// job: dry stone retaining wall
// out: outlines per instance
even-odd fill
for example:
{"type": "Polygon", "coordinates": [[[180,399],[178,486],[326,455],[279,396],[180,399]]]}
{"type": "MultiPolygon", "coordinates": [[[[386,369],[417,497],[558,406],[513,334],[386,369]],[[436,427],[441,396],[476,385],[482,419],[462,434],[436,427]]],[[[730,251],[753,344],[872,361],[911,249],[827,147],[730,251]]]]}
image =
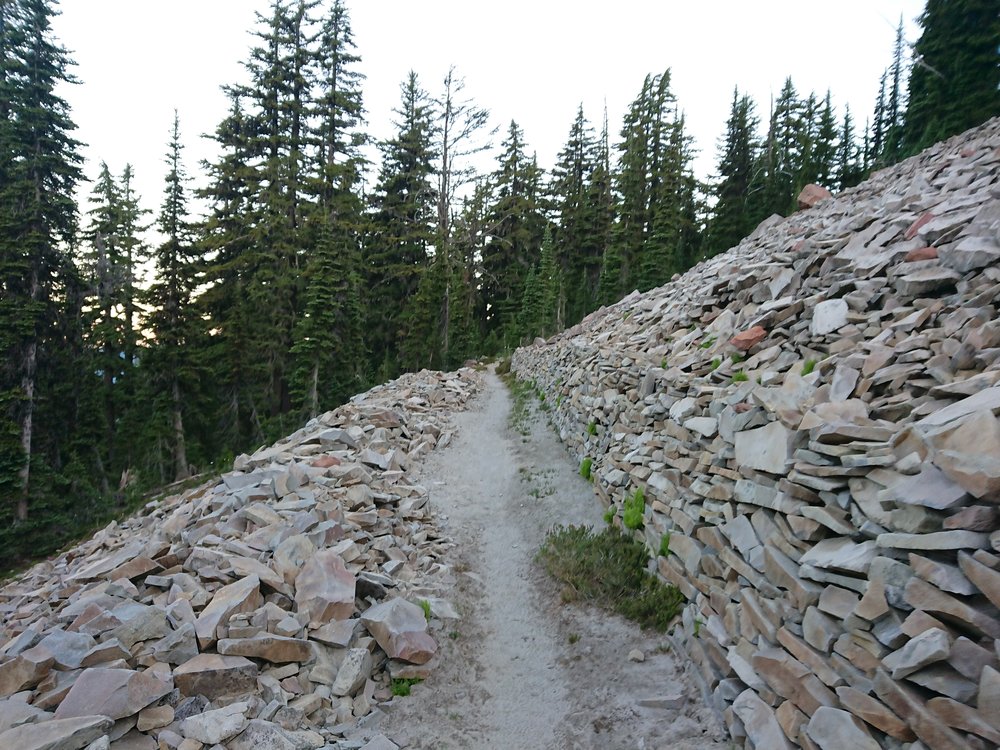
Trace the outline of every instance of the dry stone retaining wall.
{"type": "MultiPolygon", "coordinates": [[[[426,453],[450,442],[450,418],[481,386],[481,376],[470,368],[449,374],[425,372],[409,375],[360,395],[274,445],[237,458],[234,469],[216,481],[149,504],[138,515],[110,525],[79,546],[38,565],[0,589],[0,748],[23,750],[196,750],[203,748],[298,750],[359,748],[366,743],[350,738],[359,722],[392,696],[389,679],[425,677],[437,648],[420,601],[426,602],[434,622],[458,616],[449,603],[434,596],[448,582],[449,570],[439,559],[453,543],[438,531],[427,507],[428,491],[412,480],[413,469],[426,453]]],[[[396,747],[383,738],[369,747],[396,747]]]]}
{"type": "Polygon", "coordinates": [[[622,503],[641,487],[645,500],[643,535],[652,550],[669,549],[656,559],[660,573],[690,600],[675,634],[702,672],[734,738],[756,748],[990,748],[1000,746],[1000,380],[1000,120],[994,120],[787,219],[772,217],[736,248],[645,294],[635,293],[562,334],[514,353],[511,369],[545,394],[555,428],[578,459],[591,458],[595,490],[622,523],[622,503]]]}

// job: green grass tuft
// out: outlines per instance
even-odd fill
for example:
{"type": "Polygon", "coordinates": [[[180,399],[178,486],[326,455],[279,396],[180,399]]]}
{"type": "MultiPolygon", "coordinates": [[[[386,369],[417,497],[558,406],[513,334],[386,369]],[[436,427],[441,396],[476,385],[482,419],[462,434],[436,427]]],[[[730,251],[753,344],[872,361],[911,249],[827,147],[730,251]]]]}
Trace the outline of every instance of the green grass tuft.
{"type": "Polygon", "coordinates": [[[636,489],[635,493],[630,497],[625,500],[623,510],[623,523],[625,527],[631,530],[641,529],[644,525],[644,513],[645,505],[644,494],[641,487],[636,489]]]}
{"type": "Polygon", "coordinates": [[[732,382],[744,382],[748,381],[749,377],[744,371],[740,370],[733,373],[732,378],[732,382]]]}
{"type": "Polygon", "coordinates": [[[810,359],[805,361],[802,368],[801,372],[801,376],[805,376],[811,374],[814,370],[817,363],[815,359],[810,359]]]}
{"type": "Polygon", "coordinates": [[[604,522],[609,525],[612,524],[614,519],[616,515],[616,508],[612,503],[605,511],[603,518],[604,522]]]}
{"type": "Polygon", "coordinates": [[[582,462],[579,473],[585,479],[592,482],[592,476],[591,472],[593,459],[589,457],[585,457],[582,462]]]}
{"type": "Polygon", "coordinates": [[[645,569],[649,556],[644,544],[611,527],[598,532],[583,526],[558,526],[548,534],[537,558],[551,575],[564,584],[562,595],[563,601],[589,601],[605,609],[616,612],[646,627],[662,632],[666,630],[684,603],[684,597],[675,587],[667,585],[645,569]]]}
{"type": "Polygon", "coordinates": [[[591,420],[587,426],[587,433],[592,436],[596,436],[597,432],[596,420],[591,420]]]}
{"type": "Polygon", "coordinates": [[[418,603],[424,614],[425,620],[429,622],[432,615],[431,610],[431,606],[430,602],[425,599],[420,599],[418,603]]]}
{"type": "Polygon", "coordinates": [[[658,552],[659,556],[664,557],[668,557],[670,553],[669,547],[670,543],[670,532],[666,532],[661,538],[658,552]]]}
{"type": "Polygon", "coordinates": [[[719,357],[715,357],[711,362],[711,366],[712,372],[720,367],[722,363],[722,359],[719,357]]]}
{"type": "Polygon", "coordinates": [[[391,691],[393,696],[405,697],[410,695],[412,686],[423,681],[419,678],[394,678],[391,683],[391,691]]]}
{"type": "Polygon", "coordinates": [[[703,341],[699,345],[701,349],[708,349],[716,342],[717,338],[716,336],[710,336],[703,341]]]}

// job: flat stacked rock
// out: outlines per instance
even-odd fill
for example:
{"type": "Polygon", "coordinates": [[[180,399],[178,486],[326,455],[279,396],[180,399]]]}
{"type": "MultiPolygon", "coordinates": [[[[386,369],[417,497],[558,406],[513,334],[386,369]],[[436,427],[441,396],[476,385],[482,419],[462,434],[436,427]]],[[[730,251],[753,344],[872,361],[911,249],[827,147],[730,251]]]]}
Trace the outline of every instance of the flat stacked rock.
{"type": "Polygon", "coordinates": [[[1000,745],[1000,150],[1000,120],[995,119],[786,219],[771,217],[737,247],[648,293],[631,295],[549,341],[521,349],[513,356],[513,371],[542,390],[562,438],[580,459],[591,458],[596,492],[616,512],[641,487],[646,502],[642,535],[654,551],[668,538],[657,569],[690,600],[676,633],[704,676],[735,740],[761,748],[992,748],[1000,745]]]}
{"type": "Polygon", "coordinates": [[[451,374],[424,372],[408,375],[359,396],[274,445],[235,459],[234,470],[218,480],[147,505],[138,515],[108,526],[82,545],[37,566],[0,589],[0,747],[21,750],[199,750],[203,748],[301,750],[360,747],[364,744],[347,738],[363,718],[391,697],[391,677],[424,677],[437,650],[420,600],[439,602],[443,617],[454,611],[432,595],[448,583],[450,572],[439,560],[451,544],[430,519],[427,490],[411,481],[412,468],[429,452],[450,442],[449,418],[482,386],[481,375],[467,368],[451,374]]]}

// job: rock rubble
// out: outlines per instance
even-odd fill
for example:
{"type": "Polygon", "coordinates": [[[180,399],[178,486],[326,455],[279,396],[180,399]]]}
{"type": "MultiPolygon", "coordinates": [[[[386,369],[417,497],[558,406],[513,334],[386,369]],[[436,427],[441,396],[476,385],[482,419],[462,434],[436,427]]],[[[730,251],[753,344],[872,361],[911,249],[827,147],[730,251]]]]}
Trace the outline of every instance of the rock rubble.
{"type": "Polygon", "coordinates": [[[736,248],[645,294],[634,293],[558,336],[515,352],[511,369],[543,392],[560,436],[579,459],[590,458],[595,490],[621,526],[621,505],[641,487],[646,501],[641,535],[659,555],[656,568],[690,600],[674,633],[701,671],[735,741],[759,748],[991,748],[1000,745],[1000,192],[1000,119],[995,119],[786,219],[771,217],[736,248]]]}
{"type": "MultiPolygon", "coordinates": [[[[437,646],[419,601],[433,601],[443,617],[455,616],[448,603],[433,596],[447,584],[450,573],[440,559],[451,544],[429,516],[427,489],[412,482],[412,469],[426,453],[450,442],[449,414],[460,409],[482,385],[481,375],[468,368],[449,374],[420,372],[383,385],[316,419],[277,444],[237,458],[233,470],[214,482],[147,504],[139,514],[103,529],[88,541],[32,569],[0,589],[0,747],[22,750],[219,750],[302,750],[364,747],[364,742],[351,738],[359,722],[392,697],[390,678],[427,675],[437,646]]],[[[380,736],[377,747],[396,747],[380,736]]]]}

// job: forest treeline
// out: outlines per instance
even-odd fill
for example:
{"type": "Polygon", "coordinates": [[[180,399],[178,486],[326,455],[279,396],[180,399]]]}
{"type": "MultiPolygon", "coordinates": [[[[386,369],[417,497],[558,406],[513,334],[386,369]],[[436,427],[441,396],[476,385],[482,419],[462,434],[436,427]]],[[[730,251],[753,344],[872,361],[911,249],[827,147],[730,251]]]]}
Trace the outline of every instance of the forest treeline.
{"type": "Polygon", "coordinates": [[[138,493],[226,463],[232,455],[275,439],[362,389],[411,369],[455,367],[470,357],[493,354],[574,323],[632,289],[649,290],[707,257],[733,246],[766,216],[791,211],[799,189],[812,181],[837,191],[945,136],[998,114],[997,50],[1000,39],[995,0],[930,0],[921,19],[922,35],[910,54],[900,29],[871,112],[864,118],[835,108],[831,94],[799,93],[790,78],[766,109],[735,89],[715,177],[703,184],[692,173],[694,146],[667,70],[647,76],[613,134],[603,112],[595,125],[580,108],[554,166],[540,166],[516,121],[496,130],[487,108],[469,98],[454,68],[429,88],[412,72],[401,84],[393,137],[378,144],[379,163],[368,163],[361,74],[347,7],[341,0],[274,0],[269,16],[259,16],[245,84],[224,86],[230,109],[212,133],[219,157],[194,167],[185,163],[178,119],[165,142],[164,191],[155,215],[142,209],[130,166],[118,175],[103,166],[83,207],[73,197],[83,178],[71,114],[55,87],[73,78],[72,62],[51,31],[54,0],[0,0],[0,455],[0,565],[47,552],[114,512],[138,493]],[[204,189],[191,190],[190,169],[202,170],[204,189]],[[158,230],[155,247],[145,240],[152,225],[158,230]]]}

